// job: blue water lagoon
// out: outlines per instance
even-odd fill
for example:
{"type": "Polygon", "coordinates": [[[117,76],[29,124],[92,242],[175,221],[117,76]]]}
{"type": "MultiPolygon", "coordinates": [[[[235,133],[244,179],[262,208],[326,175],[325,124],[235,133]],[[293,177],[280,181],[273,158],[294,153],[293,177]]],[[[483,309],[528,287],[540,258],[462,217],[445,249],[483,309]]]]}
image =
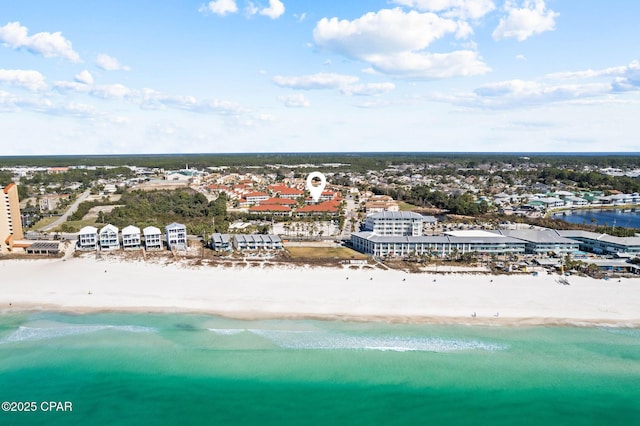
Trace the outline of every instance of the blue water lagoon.
{"type": "Polygon", "coordinates": [[[553,214],[553,218],[560,219],[570,223],[583,224],[594,224],[600,226],[614,226],[640,229],[640,209],[581,209],[558,212],[553,214]]]}
{"type": "Polygon", "coordinates": [[[202,315],[166,314],[102,314],[23,313],[0,315],[0,401],[16,404],[0,414],[0,424],[96,425],[255,424],[267,425],[476,424],[639,424],[640,414],[640,330],[628,328],[516,327],[488,327],[297,320],[242,321],[202,315]],[[58,410],[50,409],[49,402],[70,403],[72,410],[58,410]],[[35,402],[36,411],[18,410],[17,402],[35,402]]]}

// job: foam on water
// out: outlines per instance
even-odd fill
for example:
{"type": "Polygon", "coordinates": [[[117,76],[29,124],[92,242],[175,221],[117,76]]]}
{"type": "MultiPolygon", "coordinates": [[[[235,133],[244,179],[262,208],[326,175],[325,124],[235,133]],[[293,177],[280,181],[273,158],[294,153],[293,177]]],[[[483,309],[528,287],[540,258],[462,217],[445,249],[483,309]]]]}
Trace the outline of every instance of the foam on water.
{"type": "Polygon", "coordinates": [[[409,351],[446,352],[475,350],[496,351],[505,350],[509,346],[493,343],[489,343],[476,340],[452,339],[447,339],[436,337],[413,337],[353,335],[315,331],[280,330],[260,329],[208,329],[219,335],[236,335],[244,332],[248,332],[267,339],[280,347],[290,349],[325,350],[341,349],[362,350],[393,351],[402,352],[409,351]]]}
{"type": "Polygon", "coordinates": [[[248,332],[250,330],[246,329],[226,329],[208,328],[208,330],[215,333],[215,334],[224,335],[236,335],[244,332],[248,332]]]}
{"type": "Polygon", "coordinates": [[[0,340],[0,344],[27,341],[33,341],[85,334],[97,332],[105,330],[112,330],[135,333],[146,333],[158,331],[155,328],[131,325],[122,325],[124,326],[99,324],[93,325],[86,325],[56,324],[56,325],[36,327],[32,326],[21,326],[13,333],[0,340]]]}
{"type": "Polygon", "coordinates": [[[629,336],[634,337],[639,337],[640,339],[640,329],[636,328],[630,328],[608,327],[600,327],[599,329],[606,332],[614,334],[629,336]]]}

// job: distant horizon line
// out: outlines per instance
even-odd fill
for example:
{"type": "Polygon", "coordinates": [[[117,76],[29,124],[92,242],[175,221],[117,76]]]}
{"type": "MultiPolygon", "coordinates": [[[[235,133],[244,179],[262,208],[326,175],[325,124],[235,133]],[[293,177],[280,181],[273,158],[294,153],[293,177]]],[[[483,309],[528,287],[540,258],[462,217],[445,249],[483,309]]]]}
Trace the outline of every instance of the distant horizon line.
{"type": "Polygon", "coordinates": [[[375,155],[388,155],[392,156],[407,155],[485,155],[508,156],[606,156],[617,156],[621,155],[632,156],[640,156],[640,151],[592,151],[574,152],[552,151],[538,152],[516,151],[511,152],[497,151],[330,151],[296,152],[290,151],[288,152],[244,152],[222,153],[203,152],[199,153],[130,153],[108,154],[30,154],[0,155],[0,159],[17,158],[54,158],[67,157],[80,158],[84,157],[88,158],[105,157],[146,157],[205,156],[240,156],[244,155],[253,156],[275,156],[279,155],[288,156],[310,156],[333,155],[356,156],[364,155],[368,156],[375,155]]]}

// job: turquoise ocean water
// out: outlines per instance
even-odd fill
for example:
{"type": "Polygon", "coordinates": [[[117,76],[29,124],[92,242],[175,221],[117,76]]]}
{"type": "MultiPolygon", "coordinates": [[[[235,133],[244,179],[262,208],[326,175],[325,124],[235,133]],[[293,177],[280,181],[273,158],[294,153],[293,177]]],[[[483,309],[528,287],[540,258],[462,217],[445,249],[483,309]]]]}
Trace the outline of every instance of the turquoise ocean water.
{"type": "Polygon", "coordinates": [[[470,424],[593,425],[640,424],[640,330],[619,328],[521,327],[486,327],[289,320],[277,321],[241,321],[201,315],[163,314],[99,314],[23,313],[0,315],[0,402],[34,402],[39,406],[36,412],[0,412],[0,424],[174,425],[195,424],[274,425],[470,424]],[[41,403],[49,401],[71,402],[72,412],[43,411],[41,403]]]}

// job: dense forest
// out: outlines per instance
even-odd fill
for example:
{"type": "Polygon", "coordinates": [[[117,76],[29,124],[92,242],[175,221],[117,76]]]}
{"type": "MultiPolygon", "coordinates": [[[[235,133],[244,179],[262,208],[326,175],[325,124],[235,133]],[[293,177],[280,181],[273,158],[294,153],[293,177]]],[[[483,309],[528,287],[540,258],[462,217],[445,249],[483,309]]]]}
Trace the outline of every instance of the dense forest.
{"type": "Polygon", "coordinates": [[[223,232],[227,229],[226,195],[222,194],[216,201],[208,202],[205,196],[195,191],[189,190],[175,190],[173,191],[136,191],[126,192],[117,203],[120,207],[116,207],[109,213],[99,214],[97,222],[102,223],[110,223],[121,228],[132,224],[142,228],[148,226],[155,226],[161,228],[172,222],[186,223],[189,234],[201,235],[216,231],[223,232]]]}
{"type": "Polygon", "coordinates": [[[199,168],[222,166],[236,167],[255,166],[264,166],[268,164],[307,164],[338,163],[349,164],[341,168],[357,171],[380,170],[390,166],[409,163],[424,164],[451,163],[453,169],[466,168],[473,168],[480,164],[492,164],[507,163],[515,165],[530,164],[545,164],[551,167],[576,167],[587,166],[610,167],[626,167],[633,168],[640,167],[640,153],[615,153],[611,154],[583,153],[559,154],[549,153],[253,153],[255,154],[207,154],[119,155],[65,156],[10,156],[0,157],[0,168],[19,165],[44,167],[85,165],[90,166],[134,166],[170,169],[183,168],[187,163],[190,167],[199,168]]]}
{"type": "Polygon", "coordinates": [[[382,188],[376,187],[372,188],[372,192],[379,195],[389,195],[400,201],[404,201],[419,207],[431,207],[447,211],[448,213],[460,215],[473,216],[481,215],[487,213],[489,209],[489,205],[484,201],[476,201],[473,195],[466,193],[459,194],[455,193],[448,195],[442,191],[434,190],[427,186],[423,185],[418,185],[408,190],[398,189],[390,187],[382,188]]]}

